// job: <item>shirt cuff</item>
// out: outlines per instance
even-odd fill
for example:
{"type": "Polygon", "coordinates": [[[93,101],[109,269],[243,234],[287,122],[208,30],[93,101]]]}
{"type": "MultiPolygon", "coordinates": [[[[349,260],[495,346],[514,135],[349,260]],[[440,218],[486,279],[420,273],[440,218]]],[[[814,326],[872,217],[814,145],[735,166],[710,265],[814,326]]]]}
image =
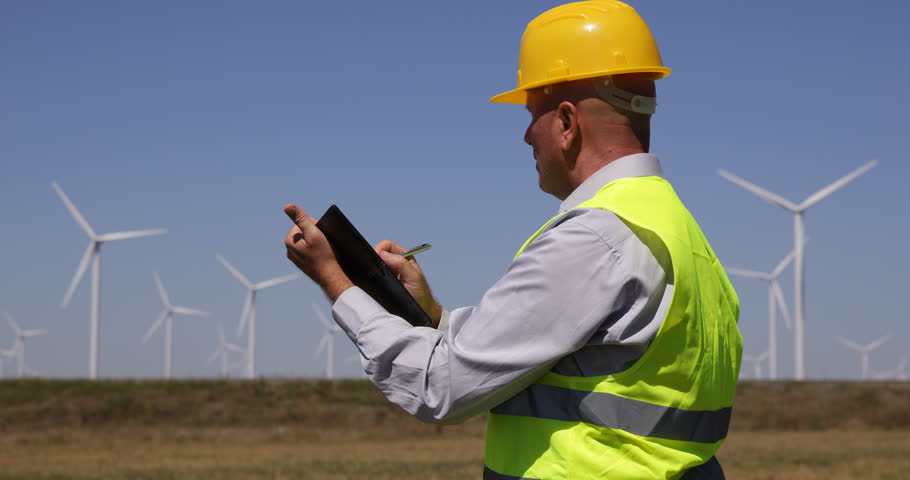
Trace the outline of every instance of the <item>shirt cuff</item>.
{"type": "Polygon", "coordinates": [[[356,342],[358,334],[363,324],[370,319],[382,314],[389,315],[383,307],[364,291],[360,288],[355,286],[347,289],[337,298],[332,308],[332,315],[336,322],[348,336],[352,340],[356,342]]]}

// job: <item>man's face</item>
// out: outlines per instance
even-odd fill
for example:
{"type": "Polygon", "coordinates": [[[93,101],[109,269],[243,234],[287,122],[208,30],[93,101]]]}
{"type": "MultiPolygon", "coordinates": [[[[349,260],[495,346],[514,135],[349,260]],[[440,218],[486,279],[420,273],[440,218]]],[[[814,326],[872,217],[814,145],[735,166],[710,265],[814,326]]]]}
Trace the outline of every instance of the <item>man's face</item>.
{"type": "Polygon", "coordinates": [[[568,182],[568,174],[564,160],[564,153],[559,144],[560,131],[559,127],[560,123],[554,106],[548,104],[545,94],[541,90],[528,91],[528,98],[526,106],[531,116],[531,120],[525,132],[524,141],[532,147],[539,179],[539,186],[541,190],[562,199],[568,182]]]}

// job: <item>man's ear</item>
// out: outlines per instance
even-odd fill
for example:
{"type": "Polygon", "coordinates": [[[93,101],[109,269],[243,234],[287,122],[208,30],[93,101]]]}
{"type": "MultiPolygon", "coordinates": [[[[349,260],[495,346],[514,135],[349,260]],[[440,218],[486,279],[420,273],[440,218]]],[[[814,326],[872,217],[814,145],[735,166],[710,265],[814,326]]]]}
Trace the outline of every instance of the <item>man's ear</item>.
{"type": "Polygon", "coordinates": [[[557,108],[556,115],[559,125],[559,139],[561,148],[565,151],[572,149],[579,133],[579,119],[577,107],[573,103],[566,101],[562,101],[557,108]]]}

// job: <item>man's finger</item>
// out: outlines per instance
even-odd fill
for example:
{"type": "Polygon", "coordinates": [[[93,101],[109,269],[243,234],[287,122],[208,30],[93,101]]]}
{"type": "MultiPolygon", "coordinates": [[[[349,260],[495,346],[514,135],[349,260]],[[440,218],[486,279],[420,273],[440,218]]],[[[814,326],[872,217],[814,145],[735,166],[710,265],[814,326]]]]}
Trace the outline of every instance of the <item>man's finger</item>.
{"type": "Polygon", "coordinates": [[[387,250],[383,250],[379,252],[381,258],[392,271],[397,275],[401,275],[402,269],[407,262],[407,260],[398,253],[392,253],[387,250]]]}
{"type": "Polygon", "coordinates": [[[303,224],[309,217],[304,209],[294,204],[288,204],[284,206],[284,211],[289,218],[299,227],[303,230],[303,224]]]}
{"type": "Polygon", "coordinates": [[[294,204],[288,204],[283,208],[286,214],[300,229],[303,235],[304,239],[313,239],[314,234],[318,237],[321,233],[316,226],[316,220],[309,216],[304,209],[294,204]]]}
{"type": "Polygon", "coordinates": [[[399,254],[406,251],[404,247],[391,240],[383,240],[374,247],[375,251],[379,254],[384,251],[399,254]]]}
{"type": "Polygon", "coordinates": [[[303,240],[303,235],[299,227],[295,223],[289,230],[285,238],[285,244],[287,248],[293,248],[298,242],[303,240]]]}

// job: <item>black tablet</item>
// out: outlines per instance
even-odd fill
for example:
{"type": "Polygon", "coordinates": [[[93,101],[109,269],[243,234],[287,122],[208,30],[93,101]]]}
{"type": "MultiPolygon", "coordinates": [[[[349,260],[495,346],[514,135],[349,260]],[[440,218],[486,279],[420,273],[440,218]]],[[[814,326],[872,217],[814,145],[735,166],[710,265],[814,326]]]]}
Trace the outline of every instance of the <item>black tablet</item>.
{"type": "Polygon", "coordinates": [[[355,285],[361,288],[389,312],[404,319],[415,326],[432,326],[431,320],[371,246],[336,205],[332,205],[315,224],[324,233],[333,249],[342,269],[355,285]]]}

